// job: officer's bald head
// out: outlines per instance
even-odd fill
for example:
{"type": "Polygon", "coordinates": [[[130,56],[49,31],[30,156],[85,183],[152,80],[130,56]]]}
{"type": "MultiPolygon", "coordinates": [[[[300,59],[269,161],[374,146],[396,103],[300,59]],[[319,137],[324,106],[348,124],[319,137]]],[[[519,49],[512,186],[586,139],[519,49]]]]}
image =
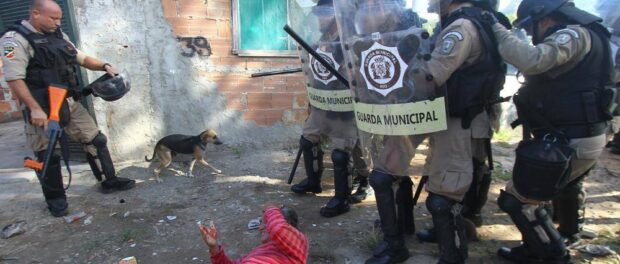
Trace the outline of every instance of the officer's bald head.
{"type": "Polygon", "coordinates": [[[44,32],[53,32],[60,27],[60,21],[62,17],[62,9],[55,1],[51,0],[33,0],[31,4],[30,11],[30,21],[33,26],[38,30],[44,32]]]}

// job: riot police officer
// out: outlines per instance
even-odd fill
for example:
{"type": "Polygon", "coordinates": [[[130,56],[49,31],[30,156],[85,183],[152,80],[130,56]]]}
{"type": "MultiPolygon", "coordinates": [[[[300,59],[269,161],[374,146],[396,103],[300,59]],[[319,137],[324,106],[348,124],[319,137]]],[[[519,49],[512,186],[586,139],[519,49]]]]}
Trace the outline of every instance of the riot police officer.
{"type": "MultiPolygon", "coordinates": [[[[0,39],[3,49],[3,68],[6,80],[11,89],[26,110],[28,121],[25,126],[25,132],[29,146],[35,153],[40,162],[45,154],[48,142],[45,132],[49,110],[47,89],[50,84],[68,86],[69,92],[60,118],[66,134],[76,141],[84,144],[94,174],[101,180],[101,174],[105,175],[106,180],[101,183],[101,187],[104,192],[129,189],[135,185],[135,181],[117,177],[107,145],[107,139],[98,129],[93,119],[76,99],[80,97],[79,82],[77,77],[78,65],[93,70],[104,71],[111,75],[118,74],[117,70],[108,63],[104,63],[77,50],[60,28],[62,13],[60,6],[52,0],[33,0],[30,11],[30,19],[22,21],[10,27],[8,32],[0,39]]],[[[47,173],[41,177],[43,193],[51,214],[56,217],[66,215],[68,207],[61,174],[60,155],[54,154],[51,159],[47,173]]]]}
{"type": "Polygon", "coordinates": [[[558,230],[554,227],[547,211],[539,204],[543,202],[526,192],[537,184],[536,179],[520,180],[524,184],[528,183],[532,186],[516,187],[514,178],[501,193],[498,199],[498,206],[509,215],[522,234],[523,244],[514,248],[501,248],[497,253],[506,259],[520,263],[572,263],[562,237],[570,239],[577,237],[584,222],[584,207],[585,191],[583,185],[584,179],[596,163],[605,144],[606,120],[610,119],[608,104],[611,98],[604,88],[611,83],[611,60],[608,31],[600,24],[599,18],[576,7],[571,2],[564,0],[524,0],[519,7],[515,24],[532,36],[534,46],[524,43],[499,24],[494,24],[494,31],[499,44],[499,51],[505,60],[518,68],[526,77],[526,83],[520,90],[517,99],[520,118],[527,127],[526,136],[531,132],[536,139],[551,136],[567,139],[568,145],[576,151],[571,163],[567,185],[560,190],[553,208],[559,222],[558,230]]]}
{"type": "MultiPolygon", "coordinates": [[[[300,55],[309,90],[310,114],[303,127],[303,134],[300,140],[300,146],[303,152],[304,162],[307,178],[292,186],[291,190],[296,193],[322,193],[321,182],[323,170],[323,152],[321,144],[325,138],[329,138],[329,145],[332,149],[331,156],[334,168],[335,194],[320,211],[322,217],[333,217],[348,212],[350,208],[350,202],[358,203],[365,199],[369,190],[367,165],[363,158],[363,154],[359,144],[358,133],[355,123],[351,96],[347,87],[341,83],[322,65],[305,51],[300,48],[300,55]],[[352,188],[351,171],[351,160],[358,185],[357,190],[351,195],[352,188]]],[[[332,0],[321,0],[311,9],[309,20],[317,19],[313,23],[297,20],[292,23],[293,27],[298,27],[298,31],[312,35],[317,32],[306,32],[315,25],[320,33],[317,41],[313,44],[319,54],[337,69],[346,76],[343,55],[338,37],[338,29],[335,19],[332,0]]]]}

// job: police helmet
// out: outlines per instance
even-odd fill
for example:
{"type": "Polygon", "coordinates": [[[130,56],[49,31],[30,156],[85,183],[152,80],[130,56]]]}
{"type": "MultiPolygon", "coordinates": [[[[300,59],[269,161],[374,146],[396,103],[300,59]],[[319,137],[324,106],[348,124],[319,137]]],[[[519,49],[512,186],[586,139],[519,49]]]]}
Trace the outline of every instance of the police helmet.
{"type": "Polygon", "coordinates": [[[367,1],[363,1],[357,4],[357,9],[354,22],[356,30],[358,34],[370,34],[376,32],[384,33],[398,30],[398,25],[400,24],[404,10],[401,0],[386,0],[381,2],[367,1]]]}
{"type": "Polygon", "coordinates": [[[88,86],[92,91],[93,95],[101,98],[107,101],[114,101],[119,99],[123,97],[131,88],[130,81],[126,72],[124,72],[113,77],[106,73],[88,86]]]}
{"type": "Polygon", "coordinates": [[[568,18],[582,25],[586,25],[595,22],[601,22],[601,19],[576,7],[573,2],[569,2],[568,0],[524,0],[519,6],[517,13],[517,19],[514,23],[516,27],[524,28],[530,26],[534,21],[538,21],[547,16],[555,12],[562,14],[568,18]]]}

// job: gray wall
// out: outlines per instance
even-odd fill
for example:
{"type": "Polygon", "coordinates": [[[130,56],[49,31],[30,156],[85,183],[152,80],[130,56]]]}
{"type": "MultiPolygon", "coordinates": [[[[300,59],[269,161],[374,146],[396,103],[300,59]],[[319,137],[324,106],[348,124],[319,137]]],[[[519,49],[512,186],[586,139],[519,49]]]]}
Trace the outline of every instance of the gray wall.
{"type": "MultiPolygon", "coordinates": [[[[116,160],[128,160],[141,159],[146,154],[150,154],[157,140],[168,134],[197,134],[206,128],[215,128],[224,142],[229,145],[250,144],[261,146],[289,144],[300,135],[299,126],[288,127],[278,124],[272,127],[257,126],[252,122],[243,121],[240,112],[225,109],[225,96],[218,93],[216,84],[198,75],[197,68],[208,69],[215,66],[210,63],[181,56],[176,39],[172,32],[169,22],[164,18],[160,0],[74,0],[75,14],[81,48],[85,53],[111,63],[119,68],[125,69],[131,74],[132,90],[125,97],[115,102],[106,102],[97,98],[93,100],[98,123],[102,131],[108,136],[112,153],[116,160]]],[[[88,80],[95,80],[102,72],[88,72],[88,80]]]]}

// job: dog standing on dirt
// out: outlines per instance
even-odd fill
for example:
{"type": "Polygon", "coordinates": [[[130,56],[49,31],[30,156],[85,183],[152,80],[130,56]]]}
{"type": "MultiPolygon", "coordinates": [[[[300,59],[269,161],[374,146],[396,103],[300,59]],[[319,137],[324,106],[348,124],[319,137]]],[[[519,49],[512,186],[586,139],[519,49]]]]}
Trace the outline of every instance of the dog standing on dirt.
{"type": "Polygon", "coordinates": [[[204,152],[208,143],[212,143],[216,145],[221,145],[223,142],[219,140],[215,131],[211,129],[208,129],[196,136],[183,135],[179,134],[175,134],[167,136],[158,141],[154,149],[153,155],[150,160],[147,155],[144,159],[148,162],[152,161],[156,156],[161,163],[159,167],[154,170],[157,182],[162,182],[159,176],[162,169],[167,168],[172,162],[172,157],[176,154],[193,154],[193,158],[189,165],[189,169],[186,174],[190,178],[194,177],[192,171],[196,161],[213,170],[217,173],[221,173],[221,171],[215,168],[205,161],[204,156],[204,152]]]}

